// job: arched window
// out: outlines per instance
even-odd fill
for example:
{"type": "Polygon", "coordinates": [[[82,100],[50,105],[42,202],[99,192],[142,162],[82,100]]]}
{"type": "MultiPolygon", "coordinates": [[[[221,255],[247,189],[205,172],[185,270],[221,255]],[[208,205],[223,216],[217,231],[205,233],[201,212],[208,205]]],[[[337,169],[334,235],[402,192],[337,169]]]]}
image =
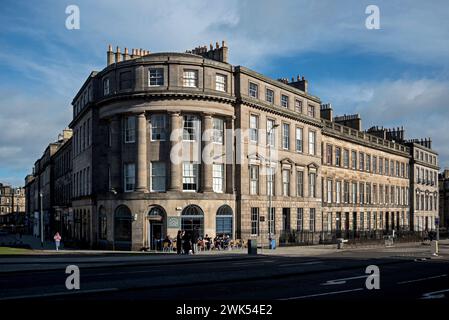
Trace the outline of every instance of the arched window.
{"type": "Polygon", "coordinates": [[[132,236],[132,216],[131,212],[127,206],[121,205],[116,210],[114,216],[114,241],[122,241],[131,242],[132,236]]]}
{"type": "Polygon", "coordinates": [[[203,237],[204,225],[204,215],[203,211],[199,206],[195,205],[189,205],[182,210],[181,219],[181,226],[183,230],[189,233],[198,232],[199,236],[203,237]]]}
{"type": "Polygon", "coordinates": [[[103,206],[99,208],[98,228],[99,226],[98,232],[100,241],[101,240],[106,240],[107,238],[107,216],[105,208],[103,206]]]}
{"type": "Polygon", "coordinates": [[[233,212],[231,207],[227,205],[223,205],[217,210],[216,217],[216,235],[218,236],[222,236],[226,235],[230,237],[232,237],[233,233],[232,231],[233,225],[233,212]]]}

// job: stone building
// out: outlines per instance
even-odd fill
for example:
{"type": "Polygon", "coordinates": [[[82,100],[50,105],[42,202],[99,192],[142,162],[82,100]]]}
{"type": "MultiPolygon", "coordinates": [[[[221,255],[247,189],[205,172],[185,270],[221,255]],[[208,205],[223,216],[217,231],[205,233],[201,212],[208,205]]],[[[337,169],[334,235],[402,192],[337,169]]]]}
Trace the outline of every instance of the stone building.
{"type": "Polygon", "coordinates": [[[71,175],[65,175],[60,168],[66,166],[71,167],[72,163],[70,155],[64,155],[68,152],[58,151],[63,147],[62,151],[68,149],[70,153],[71,130],[65,130],[59,136],[57,141],[50,143],[46,148],[41,158],[36,161],[34,165],[32,174],[26,176],[25,181],[25,188],[26,210],[29,232],[36,236],[40,236],[40,230],[41,212],[42,212],[44,224],[44,234],[46,238],[51,236],[54,232],[58,231],[59,213],[63,206],[71,207],[71,195],[69,191],[61,186],[63,179],[71,185],[72,181],[71,175]]]}
{"type": "Polygon", "coordinates": [[[410,195],[410,199],[411,211],[414,212],[413,229],[418,231],[435,229],[435,219],[439,214],[439,199],[438,176],[439,169],[438,154],[432,148],[432,143],[429,137],[425,139],[413,139],[406,142],[406,144],[410,149],[411,158],[410,195]]]}
{"type": "MultiPolygon", "coordinates": [[[[61,229],[72,238],[95,247],[115,249],[157,248],[158,240],[166,236],[175,237],[178,230],[205,235],[228,235],[233,238],[256,239],[267,246],[269,238],[279,239],[294,231],[309,232],[316,239],[325,232],[404,229],[413,228],[415,216],[410,204],[411,174],[417,164],[411,149],[419,147],[395,140],[392,132],[375,128],[363,131],[358,115],[333,117],[331,105],[322,105],[319,98],[309,93],[308,82],[304,77],[274,80],[242,66],[228,64],[228,48],[224,42],[181,53],[152,53],[142,49],[107,51],[107,67],[91,73],[73,99],[73,118],[69,125],[74,135],[65,146],[56,148],[51,156],[53,166],[57,158],[70,159],[57,176],[52,176],[62,200],[53,212],[62,223],[61,229]],[[71,200],[67,196],[69,181],[71,179],[71,200]]],[[[32,183],[40,179],[45,159],[41,159],[32,183]]],[[[434,218],[434,211],[426,211],[429,221],[434,218]]],[[[30,198],[37,197],[30,184],[30,198]]],[[[428,147],[426,152],[437,155],[428,147]]]]}
{"type": "Polygon", "coordinates": [[[0,225],[7,225],[12,224],[17,225],[21,225],[24,223],[25,209],[25,190],[23,187],[19,187],[15,188],[5,184],[0,183],[0,225]]]}
{"type": "Polygon", "coordinates": [[[323,226],[326,231],[348,231],[405,230],[409,230],[411,216],[409,208],[409,163],[410,157],[408,147],[379,135],[379,131],[372,128],[363,133],[360,115],[347,115],[333,118],[331,105],[322,105],[321,111],[324,127],[322,132],[323,166],[322,170],[323,190],[323,226]]]}
{"type": "Polygon", "coordinates": [[[53,218],[54,224],[52,227],[52,232],[57,231],[64,235],[64,239],[65,243],[74,238],[74,234],[71,233],[74,222],[71,215],[72,209],[72,189],[73,185],[72,180],[72,130],[65,129],[58,139],[59,146],[52,158],[53,166],[54,194],[52,206],[54,211],[53,218]]]}
{"type": "Polygon", "coordinates": [[[442,173],[440,173],[438,178],[439,190],[439,210],[440,226],[448,231],[449,225],[449,170],[445,169],[442,173]]]}

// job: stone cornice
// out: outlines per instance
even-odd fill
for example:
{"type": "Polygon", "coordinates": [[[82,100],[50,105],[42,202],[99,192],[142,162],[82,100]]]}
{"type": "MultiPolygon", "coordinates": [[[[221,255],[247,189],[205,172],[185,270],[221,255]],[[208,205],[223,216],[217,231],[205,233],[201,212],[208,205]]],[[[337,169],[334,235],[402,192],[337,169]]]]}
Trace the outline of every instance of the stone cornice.
{"type": "Polygon", "coordinates": [[[122,100],[139,99],[145,99],[149,100],[156,99],[173,99],[171,100],[188,99],[203,100],[223,102],[224,103],[234,104],[236,100],[235,98],[229,95],[214,94],[210,94],[206,92],[200,91],[174,90],[168,91],[136,91],[124,93],[119,93],[100,100],[96,104],[96,106],[101,106],[105,104],[122,100]]]}
{"type": "Polygon", "coordinates": [[[398,150],[390,148],[377,144],[348,135],[337,132],[326,127],[324,127],[321,134],[329,136],[342,140],[361,145],[389,153],[404,157],[409,158],[411,157],[409,153],[407,152],[402,152],[398,150]]]}
{"type": "Polygon", "coordinates": [[[193,199],[198,200],[226,200],[231,201],[235,200],[235,195],[226,193],[215,193],[211,192],[207,193],[197,192],[174,192],[168,191],[166,192],[133,192],[119,193],[116,195],[109,193],[101,193],[96,196],[96,201],[109,200],[125,201],[140,200],[165,200],[169,199],[174,200],[189,200],[193,199]]]}
{"type": "Polygon", "coordinates": [[[430,164],[422,161],[415,158],[413,158],[412,161],[412,165],[418,165],[432,169],[440,171],[440,167],[436,165],[430,164]]]}
{"type": "Polygon", "coordinates": [[[163,99],[172,100],[201,100],[219,102],[235,105],[236,100],[232,95],[216,94],[211,94],[201,91],[171,90],[169,91],[136,91],[120,93],[108,96],[98,101],[94,104],[91,104],[85,108],[70,122],[69,127],[72,128],[77,121],[89,110],[92,108],[99,107],[115,102],[135,99],[148,100],[159,100],[163,99]]]}

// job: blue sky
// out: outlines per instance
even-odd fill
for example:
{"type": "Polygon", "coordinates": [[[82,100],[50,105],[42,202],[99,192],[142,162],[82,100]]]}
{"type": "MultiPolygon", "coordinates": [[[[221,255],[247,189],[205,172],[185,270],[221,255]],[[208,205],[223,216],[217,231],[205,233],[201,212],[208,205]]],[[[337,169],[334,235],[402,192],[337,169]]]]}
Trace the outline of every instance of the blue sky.
{"type": "Polygon", "coordinates": [[[50,141],[54,141],[71,119],[70,101],[92,69],[99,70],[105,67],[107,45],[147,49],[151,51],[182,51],[212,42],[226,40],[230,48],[231,64],[246,66],[273,78],[303,75],[308,79],[311,93],[333,104],[335,114],[361,113],[365,129],[372,125],[405,126],[407,138],[431,137],[439,154],[441,168],[449,166],[449,149],[446,140],[446,124],[449,119],[449,4],[445,1],[368,1],[352,0],[332,1],[294,0],[272,1],[213,1],[137,0],[124,2],[112,0],[82,1],[39,1],[3,0],[0,15],[2,26],[0,32],[0,181],[23,186],[23,180],[50,141]],[[371,3],[380,8],[380,30],[365,29],[365,9],[371,3]],[[80,8],[81,28],[77,30],[67,30],[65,8],[73,4],[80,8]]]}

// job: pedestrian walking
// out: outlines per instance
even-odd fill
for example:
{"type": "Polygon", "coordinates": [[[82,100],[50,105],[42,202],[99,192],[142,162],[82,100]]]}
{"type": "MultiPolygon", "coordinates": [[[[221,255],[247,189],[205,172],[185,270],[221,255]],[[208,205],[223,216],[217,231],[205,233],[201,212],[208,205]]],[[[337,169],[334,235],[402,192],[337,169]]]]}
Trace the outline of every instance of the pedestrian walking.
{"type": "Polygon", "coordinates": [[[195,228],[192,234],[192,239],[191,237],[192,245],[192,253],[194,254],[198,252],[198,241],[200,236],[199,233],[198,228],[195,228]]]}
{"type": "Polygon", "coordinates": [[[61,239],[62,239],[59,233],[60,232],[57,232],[54,237],[56,247],[56,251],[59,251],[60,243],[61,239]]]}
{"type": "Polygon", "coordinates": [[[184,232],[183,239],[182,237],[183,243],[184,254],[191,254],[192,250],[191,249],[191,237],[190,233],[184,232]]]}
{"type": "Polygon", "coordinates": [[[182,231],[180,230],[179,229],[177,235],[176,240],[176,244],[177,254],[181,254],[182,252],[182,231]]]}

